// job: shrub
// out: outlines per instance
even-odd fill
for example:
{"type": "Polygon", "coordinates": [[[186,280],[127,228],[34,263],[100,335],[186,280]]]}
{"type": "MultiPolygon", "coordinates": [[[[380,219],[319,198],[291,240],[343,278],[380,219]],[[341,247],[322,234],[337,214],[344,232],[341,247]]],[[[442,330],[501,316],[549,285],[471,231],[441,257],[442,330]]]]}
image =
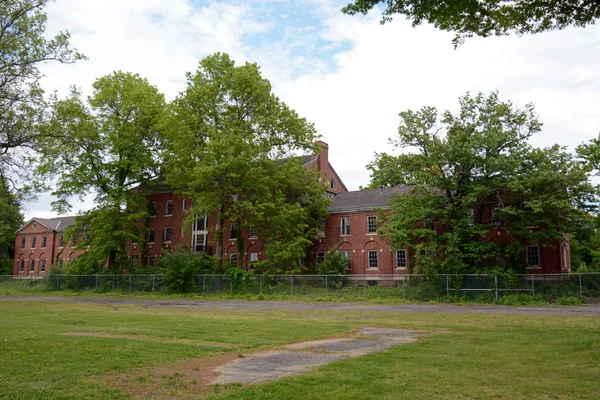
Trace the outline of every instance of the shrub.
{"type": "Polygon", "coordinates": [[[335,248],[327,253],[326,260],[316,265],[316,270],[318,274],[323,274],[340,275],[345,274],[346,269],[348,265],[348,259],[341,254],[343,253],[336,252],[335,248]]]}
{"type": "Polygon", "coordinates": [[[499,299],[498,304],[505,305],[517,306],[524,305],[544,305],[548,303],[544,300],[542,296],[538,295],[519,294],[510,295],[504,296],[499,299]]]}
{"type": "Polygon", "coordinates": [[[195,276],[200,274],[213,273],[215,266],[215,262],[213,257],[203,254],[192,253],[189,249],[184,248],[163,253],[159,261],[159,267],[165,268],[164,283],[169,291],[179,293],[188,293],[196,291],[197,287],[195,280],[195,276]]]}
{"type": "Polygon", "coordinates": [[[576,305],[583,305],[582,301],[578,298],[573,296],[563,296],[565,297],[561,297],[556,300],[556,304],[561,305],[567,306],[576,305]]]}

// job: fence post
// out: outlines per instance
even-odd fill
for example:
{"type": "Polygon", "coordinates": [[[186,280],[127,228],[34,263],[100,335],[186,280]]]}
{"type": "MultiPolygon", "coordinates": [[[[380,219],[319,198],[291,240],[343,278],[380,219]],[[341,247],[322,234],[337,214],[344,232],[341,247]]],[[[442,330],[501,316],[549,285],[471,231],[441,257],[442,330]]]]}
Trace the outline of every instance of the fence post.
{"type": "Polygon", "coordinates": [[[152,275],[152,292],[154,292],[155,288],[155,275],[152,275]]]}
{"type": "Polygon", "coordinates": [[[98,283],[99,277],[97,273],[96,276],[96,286],[95,284],[96,288],[96,292],[98,289],[98,283]]]}
{"type": "Polygon", "coordinates": [[[579,281],[580,293],[580,297],[583,297],[582,282],[581,273],[577,274],[579,275],[579,281]]]}
{"type": "Polygon", "coordinates": [[[447,293],[447,297],[449,297],[449,276],[450,275],[446,274],[446,285],[447,293]]]}
{"type": "Polygon", "coordinates": [[[290,275],[291,289],[291,294],[293,297],[293,275],[290,275]]]}
{"type": "Polygon", "coordinates": [[[402,286],[403,300],[405,300],[405,278],[403,278],[402,281],[402,286]]]}
{"type": "Polygon", "coordinates": [[[498,278],[497,274],[494,275],[495,285],[495,298],[497,302],[499,298],[498,289],[498,278]]]}
{"type": "Polygon", "coordinates": [[[263,274],[259,275],[259,294],[262,294],[262,275],[263,274]]]}
{"type": "Polygon", "coordinates": [[[535,288],[534,277],[535,276],[531,275],[532,291],[532,295],[535,296],[535,288]]]}
{"type": "Polygon", "coordinates": [[[325,275],[325,281],[326,291],[326,295],[328,295],[328,275],[325,275]]]}
{"type": "Polygon", "coordinates": [[[203,296],[205,293],[205,284],[206,274],[203,274],[203,278],[202,291],[203,296]]]}

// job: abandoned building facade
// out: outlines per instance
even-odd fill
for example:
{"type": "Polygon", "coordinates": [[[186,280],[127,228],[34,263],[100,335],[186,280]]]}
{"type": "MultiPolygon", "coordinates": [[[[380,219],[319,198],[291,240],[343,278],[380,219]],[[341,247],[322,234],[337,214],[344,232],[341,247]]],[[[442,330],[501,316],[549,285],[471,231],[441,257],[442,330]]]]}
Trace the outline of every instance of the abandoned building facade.
{"type": "MultiPolygon", "coordinates": [[[[314,244],[300,263],[314,264],[325,260],[328,251],[335,249],[348,258],[347,274],[408,274],[410,260],[408,247],[392,248],[377,230],[379,213],[386,210],[394,196],[409,192],[412,187],[400,187],[369,190],[349,191],[328,161],[328,144],[319,141],[321,149],[320,153],[302,158],[305,168],[317,170],[327,189],[326,195],[332,198],[327,219],[314,244]]],[[[214,254],[216,216],[210,215],[195,219],[191,226],[184,223],[191,206],[191,199],[178,195],[165,187],[147,194],[147,199],[151,206],[151,215],[147,222],[148,232],[144,245],[130,243],[130,263],[137,267],[154,265],[163,251],[183,247],[190,247],[192,251],[214,254]]],[[[44,275],[50,264],[62,265],[74,259],[84,251],[75,241],[66,241],[64,232],[66,227],[73,222],[73,217],[60,217],[50,219],[32,218],[17,231],[13,275],[19,277],[38,277],[44,275]]],[[[236,225],[225,219],[222,258],[236,263],[240,260],[244,269],[252,269],[252,263],[266,258],[264,240],[256,230],[248,228],[240,228],[245,247],[243,253],[238,251],[236,225]]],[[[548,246],[527,246],[522,250],[527,273],[556,273],[571,272],[568,236],[566,241],[552,243],[548,246]]],[[[482,211],[483,221],[493,225],[485,239],[500,246],[510,241],[510,229],[494,219],[494,209],[499,206],[491,202],[486,203],[482,211]]]]}

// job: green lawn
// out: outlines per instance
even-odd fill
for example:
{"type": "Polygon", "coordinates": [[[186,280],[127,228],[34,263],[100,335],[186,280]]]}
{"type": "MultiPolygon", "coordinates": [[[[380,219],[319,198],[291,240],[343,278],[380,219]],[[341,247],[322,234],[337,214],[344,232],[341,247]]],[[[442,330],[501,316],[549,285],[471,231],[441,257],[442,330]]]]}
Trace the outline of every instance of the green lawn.
{"type": "MultiPolygon", "coordinates": [[[[206,311],[189,308],[98,305],[2,301],[0,305],[0,399],[118,399],[131,397],[106,383],[128,374],[186,359],[210,360],[214,356],[241,355],[260,348],[276,347],[291,342],[346,335],[364,326],[396,327],[413,329],[427,334],[415,343],[396,347],[384,352],[333,363],[304,374],[250,387],[235,385],[209,387],[206,391],[210,399],[376,399],[597,399],[600,387],[600,320],[596,317],[474,315],[375,312],[285,311],[206,311]],[[64,333],[90,333],[114,337],[70,336],[64,333]],[[460,334],[435,333],[440,329],[455,331],[460,334]]],[[[173,395],[182,398],[198,398],[180,374],[176,370],[172,375],[181,381],[173,395]]],[[[172,379],[150,385],[174,385],[172,379]]],[[[140,385],[149,383],[138,378],[140,385]]]]}

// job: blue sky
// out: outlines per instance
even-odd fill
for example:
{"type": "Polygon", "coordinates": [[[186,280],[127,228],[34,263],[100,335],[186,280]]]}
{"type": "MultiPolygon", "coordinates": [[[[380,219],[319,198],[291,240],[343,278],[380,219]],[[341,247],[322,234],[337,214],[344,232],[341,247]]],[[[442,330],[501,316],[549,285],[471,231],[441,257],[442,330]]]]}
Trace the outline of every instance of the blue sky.
{"type": "MultiPolygon", "coordinates": [[[[502,100],[511,100],[518,106],[533,102],[544,126],[543,132],[532,139],[534,146],[549,146],[557,143],[571,148],[598,135],[600,124],[600,25],[523,37],[473,38],[456,50],[451,45],[453,34],[425,25],[414,28],[400,16],[382,27],[378,11],[365,16],[344,16],[339,10],[346,2],[333,0],[269,1],[265,0],[228,1],[174,0],[56,0],[47,8],[49,33],[67,29],[72,33],[71,44],[90,58],[74,65],[45,65],[44,89],[64,95],[70,85],[77,85],[86,93],[95,79],[116,70],[136,72],[145,77],[170,99],[185,88],[185,73],[196,69],[199,60],[216,51],[228,52],[237,62],[256,62],[273,85],[274,92],[302,116],[313,122],[324,140],[330,144],[330,161],[350,190],[369,183],[369,174],[365,167],[373,158],[374,152],[392,151],[387,139],[396,135],[399,112],[428,105],[455,111],[458,97],[466,93],[498,90],[502,100]]],[[[44,193],[37,202],[26,205],[26,216],[52,216],[50,195],[44,193]]],[[[92,207],[91,197],[82,202],[74,201],[75,211],[92,207]]]]}

